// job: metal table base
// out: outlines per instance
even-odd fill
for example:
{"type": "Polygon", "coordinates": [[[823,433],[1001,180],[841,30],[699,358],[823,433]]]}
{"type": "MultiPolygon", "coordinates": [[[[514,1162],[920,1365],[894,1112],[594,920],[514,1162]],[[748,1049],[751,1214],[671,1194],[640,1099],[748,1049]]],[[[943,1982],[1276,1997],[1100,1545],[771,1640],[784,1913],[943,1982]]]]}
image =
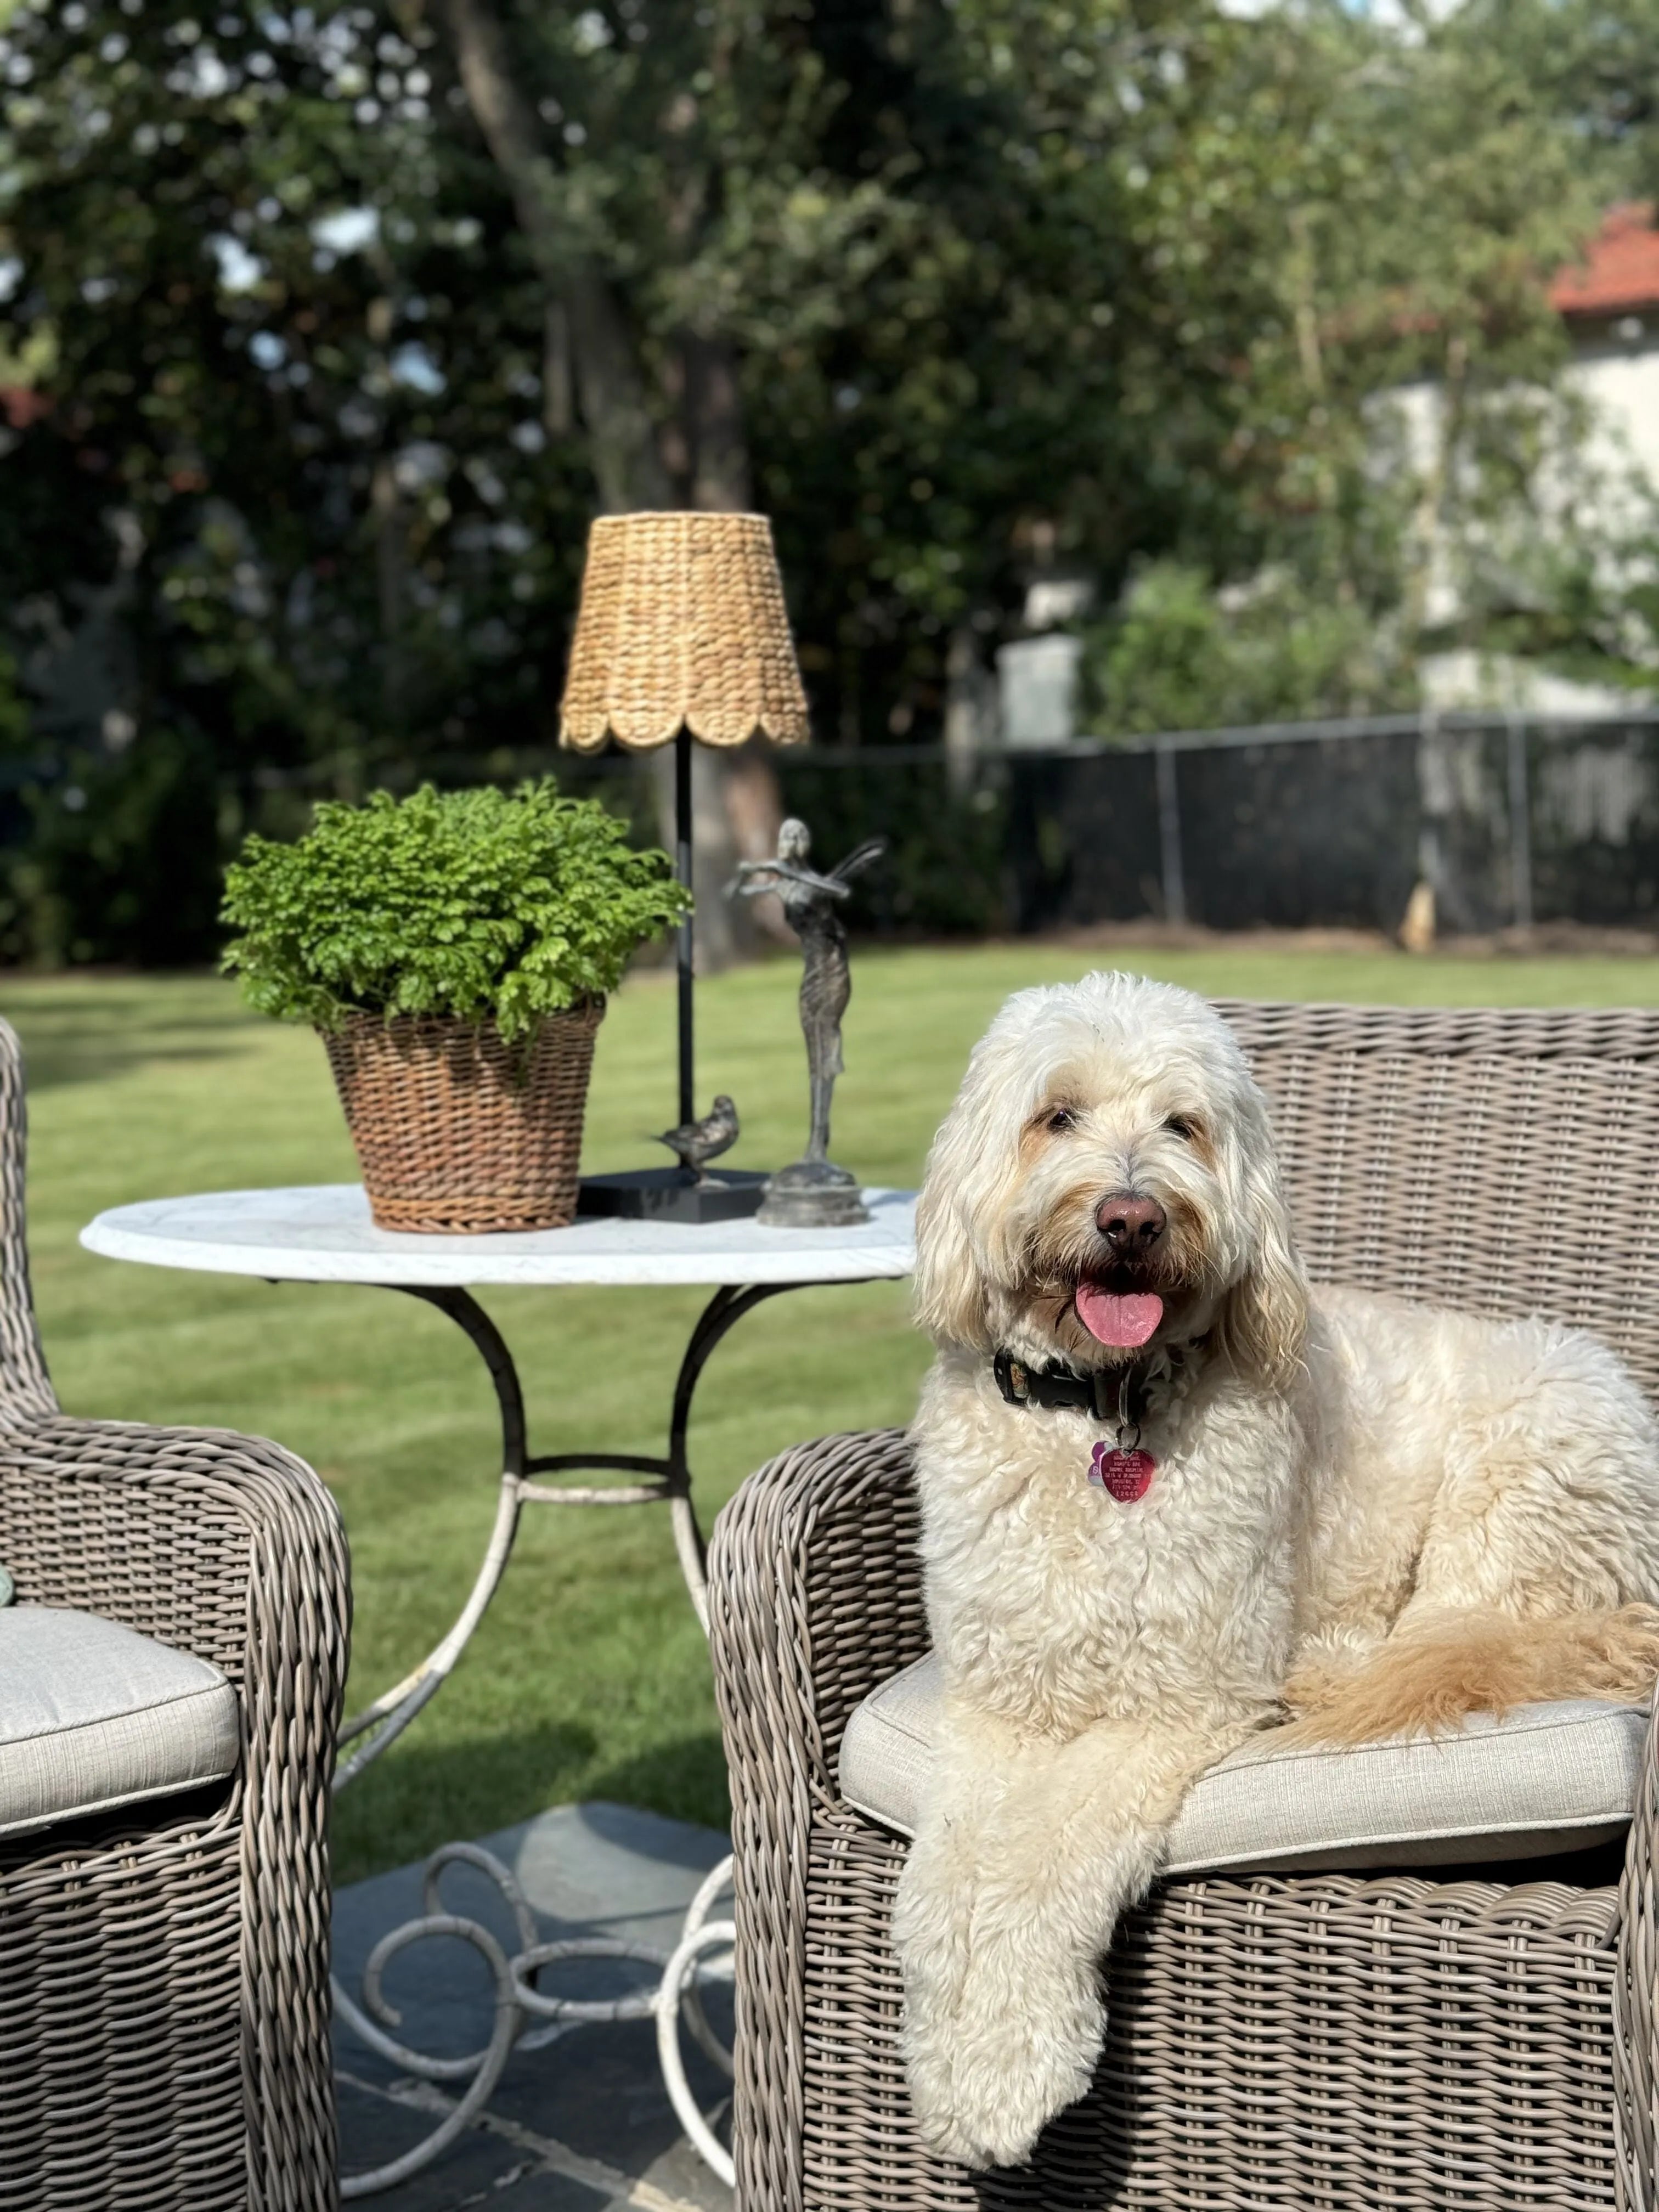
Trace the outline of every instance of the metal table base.
{"type": "MultiPolygon", "coordinates": [[[[603,1936],[542,1943],[532,1909],[510,1870],[478,1844],[455,1842],[434,1851],[423,1871],[424,1914],[392,1930],[377,1943],[365,1967],[361,2003],[334,1981],[336,2014],[374,2052],[427,2082],[466,2085],[438,2128],[395,2161],[342,2179],[343,2197],[365,2197],[400,2183],[434,2161],[489,2102],[514,2048],[538,2049],[580,2023],[654,2018],[664,2082],[687,2136],[712,2170],[730,2185],[733,2163],[690,2094],[679,2042],[683,2026],[729,2077],[732,2057],[710,2027],[698,1993],[702,1981],[731,1981],[732,1920],[710,1917],[730,1878],[730,1859],[712,1870],[696,1896],[672,1952],[603,1936]],[[399,2016],[383,1992],[383,1976],[393,1959],[414,1944],[442,1936],[467,1942],[483,1960],[495,1984],[494,2029],[483,2048],[457,2058],[434,2058],[397,2039],[399,2016]],[[655,1984],[609,2002],[547,1995],[536,1985],[540,1971],[575,1958],[629,1960],[659,1970],[655,1984]],[[510,1954],[480,1921],[445,1910],[441,1890],[445,1869],[460,1863],[484,1873],[498,1887],[518,1930],[520,1948],[510,1954]]],[[[666,1455],[529,1454],[522,1386],[501,1334],[467,1289],[386,1284],[437,1307],[465,1331],[487,1365],[500,1409],[502,1468],[494,1524],[475,1583],[451,1629],[417,1668],[343,1726],[336,1790],[348,1787],[390,1747],[443,1686],[484,1614],[506,1571],[525,1506],[669,1506],[679,1565],[701,1625],[708,1632],[705,1547],[693,1505],[686,1444],[693,1395],[705,1364],[729,1328],[763,1300],[804,1285],[778,1283],[720,1288],[699,1317],[678,1372],[666,1455]],[[636,1476],[634,1481],[582,1486],[538,1480],[583,1472],[636,1476]]]]}

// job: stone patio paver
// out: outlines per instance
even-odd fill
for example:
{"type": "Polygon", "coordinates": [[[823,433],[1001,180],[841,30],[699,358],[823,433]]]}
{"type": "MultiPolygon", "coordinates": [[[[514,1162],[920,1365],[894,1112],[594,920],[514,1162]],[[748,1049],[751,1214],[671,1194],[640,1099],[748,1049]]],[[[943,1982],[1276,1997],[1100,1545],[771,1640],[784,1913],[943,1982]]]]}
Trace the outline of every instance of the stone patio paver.
{"type": "MultiPolygon", "coordinates": [[[[654,2024],[648,2021],[570,2028],[542,2050],[515,2049],[489,2109],[424,2172],[367,2202],[392,2212],[730,2212],[731,2197],[684,2141],[657,2070],[654,2024]]],[[[619,1806],[600,1803],[558,1808],[481,1842],[514,1871],[545,1938],[614,1935],[671,1948],[687,1906],[707,1871],[726,1852],[726,1839],[716,1832],[619,1806]]],[[[459,1939],[437,1938],[412,1948],[387,1969],[386,1993],[404,2016],[395,2033],[425,2053],[453,2056],[483,2045],[490,2030],[492,1987],[482,1960],[459,1939]]],[[[408,2076],[337,2026],[343,2168],[348,2173],[389,2160],[432,2130],[451,2091],[408,2076]]],[[[337,1892],[334,1907],[336,1966],[351,1994],[360,1996],[362,1966],[374,1942],[392,1927],[422,1911],[420,1865],[398,1869],[337,1892]]],[[[480,1920],[511,1950],[518,1947],[511,1916],[484,1875],[461,1865],[444,1876],[444,1909],[480,1920]]],[[[616,1996],[647,1971],[611,1961],[571,1961],[553,1985],[573,1996],[616,1996]]],[[[705,2111],[723,2114],[730,2083],[692,2045],[687,2069],[705,2111]]],[[[722,1991],[710,2000],[711,2020],[729,2041],[730,1998],[722,1991]]]]}

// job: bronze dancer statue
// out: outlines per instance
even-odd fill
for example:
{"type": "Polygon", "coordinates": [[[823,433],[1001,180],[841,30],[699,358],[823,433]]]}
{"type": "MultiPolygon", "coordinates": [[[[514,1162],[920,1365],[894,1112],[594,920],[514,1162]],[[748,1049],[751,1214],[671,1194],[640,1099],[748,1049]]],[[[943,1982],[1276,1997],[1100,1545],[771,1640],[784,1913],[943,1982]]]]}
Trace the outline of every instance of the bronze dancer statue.
{"type": "Polygon", "coordinates": [[[799,1005],[807,1054],[811,1090],[811,1117],[808,1148],[800,1161],[773,1176],[757,1218],[775,1225],[842,1225],[867,1218],[854,1176],[829,1161],[830,1103],[836,1078],[842,1073],[841,1024],[851,995],[847,933],[840,909],[849,895],[851,878],[886,851],[884,838],[868,839],[830,871],[822,874],[807,866],[811,835],[805,823],[791,817],[780,828],[775,858],[740,863],[729,891],[742,896],[777,893],[787,921],[802,944],[804,963],[799,1005]]]}

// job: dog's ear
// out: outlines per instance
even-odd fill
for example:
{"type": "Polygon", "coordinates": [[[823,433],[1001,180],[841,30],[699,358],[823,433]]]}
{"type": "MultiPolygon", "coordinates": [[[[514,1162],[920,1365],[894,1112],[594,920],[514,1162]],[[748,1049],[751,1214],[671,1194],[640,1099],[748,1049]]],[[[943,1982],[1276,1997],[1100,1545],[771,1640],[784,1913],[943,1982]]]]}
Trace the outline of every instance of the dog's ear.
{"type": "Polygon", "coordinates": [[[916,1261],[913,1285],[913,1308],[918,1325],[937,1342],[989,1349],[987,1309],[982,1282],[957,1195],[948,1188],[943,1177],[930,1172],[919,1198],[916,1213],[916,1261]]]}
{"type": "MultiPolygon", "coordinates": [[[[984,1218],[988,1182],[1000,1186],[1006,1178],[996,1172],[994,1119],[981,1097],[981,1065],[977,1054],[960,1095],[938,1132],[930,1152],[916,1212],[917,1256],[913,1285],[913,1309],[919,1326],[938,1342],[990,1351],[990,1323],[981,1258],[975,1249],[972,1223],[984,1218]]],[[[995,1194],[990,1208],[995,1218],[995,1194]]]]}
{"type": "Polygon", "coordinates": [[[1279,1384],[1284,1382],[1301,1359],[1308,1321],[1309,1297],[1306,1278],[1296,1250],[1265,1109],[1258,1105],[1252,1118],[1260,1125],[1248,1129],[1240,1166],[1240,1211],[1249,1246],[1244,1273],[1228,1296],[1219,1321],[1223,1343],[1238,1364],[1279,1384]]]}

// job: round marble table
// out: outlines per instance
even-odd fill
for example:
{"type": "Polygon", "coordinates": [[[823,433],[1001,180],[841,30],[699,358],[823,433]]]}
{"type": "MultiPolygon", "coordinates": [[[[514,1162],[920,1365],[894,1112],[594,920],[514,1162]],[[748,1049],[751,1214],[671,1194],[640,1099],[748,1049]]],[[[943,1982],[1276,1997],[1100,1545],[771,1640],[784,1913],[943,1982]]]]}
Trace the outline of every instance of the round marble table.
{"type": "Polygon", "coordinates": [[[870,1221],[853,1227],[811,1230],[767,1228],[750,1218],[702,1225],[609,1218],[532,1231],[444,1235],[402,1233],[375,1227],[362,1187],[350,1184],[211,1193],[142,1201],[100,1213],[80,1234],[83,1247],[106,1256],[166,1267],[299,1281],[361,1283],[403,1288],[506,1285],[765,1284],[775,1287],[904,1278],[914,1265],[914,1193],[877,1188],[864,1191],[870,1221]]]}
{"type": "MultiPolygon", "coordinates": [[[[914,1193],[867,1189],[868,1223],[833,1230],[769,1229],[749,1220],[698,1225],[603,1219],[549,1231],[453,1236],[413,1235],[376,1229],[360,1185],[215,1192],[143,1201],[101,1212],[81,1233],[85,1248],[112,1259],[282,1281],[356,1283],[398,1290],[434,1305],[461,1326],[486,1363],[501,1413],[502,1471],[494,1525],[474,1585],[452,1628],[417,1668],[343,1726],[337,1788],[348,1785],[398,1736],[447,1680],[501,1581],[525,1505],[669,1505],[681,1569],[702,1626],[708,1626],[703,1541],[693,1505],[686,1440],[693,1395],[705,1361],[730,1328],[763,1298],[808,1285],[905,1278],[914,1267],[914,1193]],[[510,1350],[473,1293],[477,1287],[706,1285],[713,1289],[679,1364],[665,1454],[529,1453],[522,1389],[510,1350]],[[574,1485],[566,1478],[583,1472],[612,1478],[599,1484],[574,1485]]],[[[696,1994],[699,1967],[731,1940],[730,1923],[708,1917],[726,1869],[716,1869],[695,1902],[674,1954],[647,1956],[663,1974],[656,1988],[606,2004],[547,1996],[535,1986],[537,1970],[572,1956],[617,1952],[604,1942],[544,1944],[509,1870],[471,1844],[445,1846],[428,1863],[426,1916],[385,1936],[368,1960],[362,2007],[336,1985],[337,2010],[380,2053],[431,2081],[471,2080],[440,2127],[411,2153],[374,2172],[346,2177],[342,2194],[356,2197],[393,2185],[431,2161],[487,2101],[515,2044],[551,2039],[576,2021],[654,2015],[668,2089],[692,2142],[728,2182],[732,2163],[691,2097],[679,2056],[680,2014],[704,2048],[729,2071],[729,2057],[707,2026],[696,1994]],[[409,1943],[437,1935],[461,1936],[484,1957],[497,1981],[496,2029],[487,2048],[460,2059],[433,2060],[387,2033],[397,2019],[380,1990],[385,1966],[409,1943]],[[524,1948],[509,1959],[486,1928],[443,1911],[438,1887],[444,1866],[460,1861],[480,1867],[499,1883],[514,1915],[524,1948]],[[550,2024],[526,2038],[532,2018],[550,2024]]]]}

